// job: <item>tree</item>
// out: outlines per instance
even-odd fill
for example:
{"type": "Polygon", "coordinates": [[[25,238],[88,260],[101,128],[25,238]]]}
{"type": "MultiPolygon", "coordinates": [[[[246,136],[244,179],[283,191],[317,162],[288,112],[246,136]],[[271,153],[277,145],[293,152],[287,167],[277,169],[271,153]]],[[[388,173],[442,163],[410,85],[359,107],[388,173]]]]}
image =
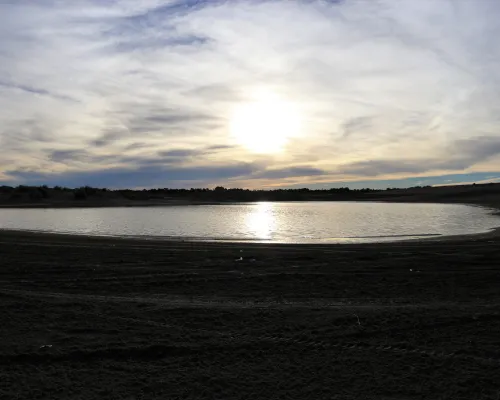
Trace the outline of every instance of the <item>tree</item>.
{"type": "Polygon", "coordinates": [[[87,194],[84,188],[79,188],[81,189],[77,189],[74,193],[74,199],[77,200],[84,200],[87,198],[87,194]]]}

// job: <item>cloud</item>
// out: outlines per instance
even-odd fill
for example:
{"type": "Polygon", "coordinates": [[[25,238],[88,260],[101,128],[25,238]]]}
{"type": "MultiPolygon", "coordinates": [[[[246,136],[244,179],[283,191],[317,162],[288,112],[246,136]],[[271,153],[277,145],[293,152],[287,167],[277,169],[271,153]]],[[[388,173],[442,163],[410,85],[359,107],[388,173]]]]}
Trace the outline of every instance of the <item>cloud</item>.
{"type": "Polygon", "coordinates": [[[360,131],[365,131],[370,129],[372,125],[371,123],[372,117],[362,116],[360,117],[355,117],[348,120],[342,124],[343,138],[346,138],[360,131]]]}
{"type": "Polygon", "coordinates": [[[403,160],[401,159],[389,160],[372,160],[356,162],[341,166],[338,171],[343,174],[350,177],[356,176],[369,177],[386,177],[392,175],[398,175],[405,174],[410,176],[418,174],[427,173],[433,171],[443,171],[466,170],[470,165],[471,161],[461,158],[447,160],[431,159],[403,160]]]}
{"type": "MultiPolygon", "coordinates": [[[[203,183],[207,179],[198,165],[215,168],[236,162],[257,166],[249,173],[238,176],[239,184],[288,184],[294,180],[302,185],[330,179],[357,179],[464,170],[500,170],[500,145],[496,138],[500,121],[500,49],[495,40],[500,34],[497,18],[500,6],[496,1],[379,0],[375,1],[275,0],[258,1],[186,0],[131,0],[58,2],[57,0],[5,2],[0,7],[0,146],[9,159],[0,164],[1,177],[8,171],[48,171],[79,181],[91,167],[96,171],[108,171],[127,167],[155,177],[167,168],[192,168],[203,183]],[[304,123],[298,136],[290,139],[284,153],[263,157],[243,149],[231,133],[231,117],[236,109],[264,90],[294,104],[304,123]]],[[[131,187],[155,180],[132,174],[131,187]]]]}
{"type": "Polygon", "coordinates": [[[10,83],[0,81],[0,87],[9,90],[15,90],[28,93],[29,94],[52,97],[58,99],[71,101],[75,100],[70,97],[56,94],[44,89],[28,86],[27,85],[10,83]]]}
{"type": "Polygon", "coordinates": [[[207,150],[211,151],[222,150],[228,150],[236,148],[234,147],[236,146],[224,145],[215,145],[207,147],[207,150]]]}
{"type": "Polygon", "coordinates": [[[86,151],[78,149],[74,149],[70,150],[57,150],[50,152],[49,159],[53,161],[58,162],[74,161],[76,160],[81,161],[89,157],[86,151]]]}
{"type": "Polygon", "coordinates": [[[396,173],[413,173],[413,174],[425,172],[432,170],[437,167],[434,165],[427,165],[421,161],[410,162],[401,160],[375,160],[371,161],[364,161],[352,163],[341,167],[340,172],[348,176],[358,176],[371,177],[384,176],[396,173]]]}
{"type": "Polygon", "coordinates": [[[479,137],[468,139],[461,139],[453,142],[444,148],[433,157],[406,159],[402,158],[366,160],[349,163],[340,166],[338,171],[349,176],[362,176],[369,177],[386,176],[392,174],[419,174],[434,171],[443,171],[466,170],[495,156],[500,155],[500,138],[493,136],[479,136],[479,137]]]}
{"type": "Polygon", "coordinates": [[[271,169],[260,172],[252,176],[253,179],[272,179],[270,180],[278,179],[294,177],[312,177],[322,175],[326,175],[327,172],[318,168],[310,167],[288,167],[290,168],[275,169],[271,169]]]}
{"type": "Polygon", "coordinates": [[[105,147],[115,142],[121,138],[128,136],[128,130],[121,128],[116,129],[109,129],[105,130],[96,138],[90,141],[90,144],[95,147],[105,147]]]}
{"type": "Polygon", "coordinates": [[[452,158],[454,153],[461,157],[470,160],[471,164],[475,163],[496,155],[500,154],[500,137],[494,136],[481,136],[473,138],[457,140],[451,148],[452,158]]]}
{"type": "Polygon", "coordinates": [[[134,150],[135,150],[147,148],[153,146],[147,143],[135,142],[133,142],[125,146],[124,151],[129,152],[127,151],[134,150]]]}
{"type": "Polygon", "coordinates": [[[81,186],[88,185],[96,187],[122,188],[137,187],[175,187],[178,181],[188,182],[193,181],[203,182],[222,181],[250,174],[255,170],[252,164],[238,164],[218,166],[204,165],[196,167],[173,167],[162,165],[144,165],[137,168],[113,168],[88,171],[76,171],[57,173],[44,173],[36,171],[14,170],[5,172],[8,177],[26,185],[39,185],[43,184],[67,186],[81,186]]]}
{"type": "Polygon", "coordinates": [[[160,151],[159,154],[161,157],[165,157],[182,158],[194,156],[202,154],[202,151],[193,149],[172,149],[174,150],[160,151]]]}

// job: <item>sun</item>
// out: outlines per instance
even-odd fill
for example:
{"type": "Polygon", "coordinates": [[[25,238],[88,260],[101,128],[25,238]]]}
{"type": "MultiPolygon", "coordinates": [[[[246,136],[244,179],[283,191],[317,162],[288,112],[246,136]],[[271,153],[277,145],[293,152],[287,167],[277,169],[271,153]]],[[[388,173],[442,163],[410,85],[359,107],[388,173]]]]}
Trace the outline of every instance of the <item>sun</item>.
{"type": "Polygon", "coordinates": [[[239,105],[235,109],[230,121],[230,130],[232,135],[237,141],[241,145],[251,152],[260,153],[277,153],[284,150],[290,138],[297,136],[299,134],[301,125],[300,115],[297,107],[290,102],[284,100],[272,93],[259,93],[253,101],[239,105]]]}

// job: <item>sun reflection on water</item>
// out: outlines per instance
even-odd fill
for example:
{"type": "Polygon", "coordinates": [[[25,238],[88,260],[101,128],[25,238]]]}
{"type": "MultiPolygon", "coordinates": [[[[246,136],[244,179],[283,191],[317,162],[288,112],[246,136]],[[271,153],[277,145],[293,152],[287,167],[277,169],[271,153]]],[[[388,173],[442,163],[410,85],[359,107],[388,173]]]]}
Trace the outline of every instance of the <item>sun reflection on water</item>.
{"type": "Polygon", "coordinates": [[[246,224],[249,231],[258,239],[268,240],[271,239],[276,228],[276,222],[273,210],[273,203],[261,202],[253,206],[251,211],[247,217],[246,224]]]}

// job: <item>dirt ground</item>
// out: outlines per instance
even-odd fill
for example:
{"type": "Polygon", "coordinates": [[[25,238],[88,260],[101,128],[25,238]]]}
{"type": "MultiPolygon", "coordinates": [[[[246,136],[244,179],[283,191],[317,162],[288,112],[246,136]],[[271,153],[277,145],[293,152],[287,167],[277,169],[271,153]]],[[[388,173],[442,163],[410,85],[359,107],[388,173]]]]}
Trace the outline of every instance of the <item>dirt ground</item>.
{"type": "Polygon", "coordinates": [[[308,246],[144,241],[3,232],[0,236],[0,399],[424,399],[500,399],[500,239],[497,235],[444,241],[410,242],[396,244],[308,246]]]}

